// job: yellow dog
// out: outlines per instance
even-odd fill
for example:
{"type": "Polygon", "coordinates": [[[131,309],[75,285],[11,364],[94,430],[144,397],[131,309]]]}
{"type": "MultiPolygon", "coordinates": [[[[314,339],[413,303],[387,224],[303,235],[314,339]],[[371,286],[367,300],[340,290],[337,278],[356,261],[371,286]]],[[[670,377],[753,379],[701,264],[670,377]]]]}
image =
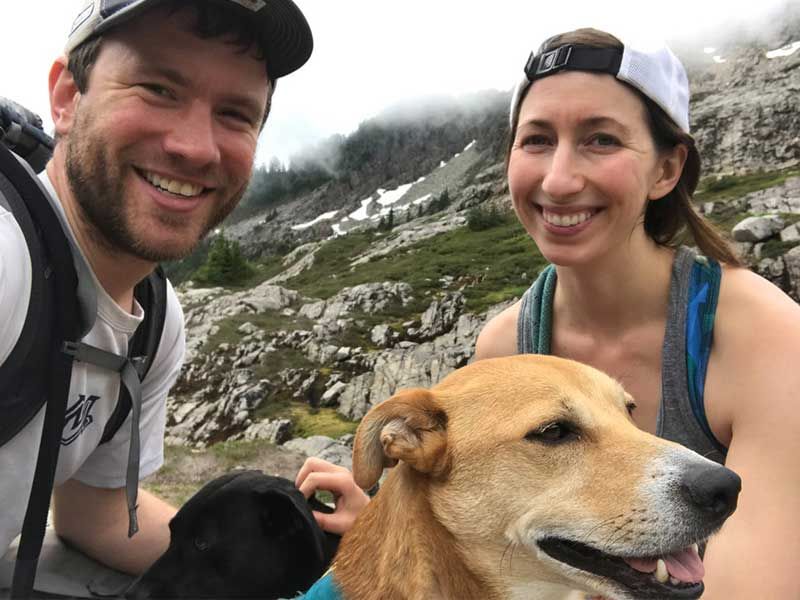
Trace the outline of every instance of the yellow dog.
{"type": "Polygon", "coordinates": [[[617,382],[591,367],[555,357],[526,355],[480,361],[454,372],[432,389],[405,389],[369,412],[358,429],[354,452],[354,475],[361,488],[372,488],[386,467],[395,465],[379,492],[342,541],[332,576],[345,600],[442,599],[465,600],[562,599],[576,589],[618,600],[698,598],[702,592],[703,567],[697,549],[735,509],[740,483],[739,476],[685,448],[637,429],[629,415],[635,403],[617,382]]]}

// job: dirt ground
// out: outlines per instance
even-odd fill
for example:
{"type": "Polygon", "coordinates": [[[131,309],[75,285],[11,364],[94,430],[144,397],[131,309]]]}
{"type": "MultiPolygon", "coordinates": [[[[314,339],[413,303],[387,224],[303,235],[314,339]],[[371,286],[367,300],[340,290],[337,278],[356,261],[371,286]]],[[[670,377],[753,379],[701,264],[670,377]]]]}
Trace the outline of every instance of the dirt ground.
{"type": "Polygon", "coordinates": [[[142,482],[143,487],[154,493],[176,507],[181,505],[206,483],[219,476],[236,469],[253,469],[260,470],[267,474],[285,477],[293,481],[305,459],[304,455],[264,442],[228,442],[202,449],[173,446],[165,447],[165,463],[157,473],[142,482]]]}

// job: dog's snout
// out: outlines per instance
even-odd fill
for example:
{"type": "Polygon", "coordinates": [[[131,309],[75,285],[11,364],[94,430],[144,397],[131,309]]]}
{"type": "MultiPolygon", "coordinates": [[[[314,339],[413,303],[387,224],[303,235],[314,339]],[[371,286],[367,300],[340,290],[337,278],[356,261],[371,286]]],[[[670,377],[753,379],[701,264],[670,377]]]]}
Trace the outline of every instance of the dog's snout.
{"type": "Polygon", "coordinates": [[[737,505],[738,496],[741,489],[741,478],[731,470],[721,466],[696,464],[689,467],[683,474],[681,481],[681,487],[685,492],[689,500],[699,509],[715,518],[723,519],[733,513],[737,505]]]}

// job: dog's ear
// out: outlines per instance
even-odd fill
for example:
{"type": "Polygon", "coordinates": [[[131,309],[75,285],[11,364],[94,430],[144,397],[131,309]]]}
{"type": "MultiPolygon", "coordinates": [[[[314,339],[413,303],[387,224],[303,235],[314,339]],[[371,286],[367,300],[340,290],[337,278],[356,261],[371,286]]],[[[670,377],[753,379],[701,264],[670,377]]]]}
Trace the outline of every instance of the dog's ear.
{"type": "Polygon", "coordinates": [[[436,402],[433,394],[426,389],[416,388],[402,391],[373,408],[363,419],[356,434],[353,457],[353,471],[356,483],[365,490],[373,487],[380,477],[384,467],[394,466],[399,461],[403,461],[419,472],[435,475],[442,475],[447,470],[447,437],[446,433],[447,415],[436,402]]]}

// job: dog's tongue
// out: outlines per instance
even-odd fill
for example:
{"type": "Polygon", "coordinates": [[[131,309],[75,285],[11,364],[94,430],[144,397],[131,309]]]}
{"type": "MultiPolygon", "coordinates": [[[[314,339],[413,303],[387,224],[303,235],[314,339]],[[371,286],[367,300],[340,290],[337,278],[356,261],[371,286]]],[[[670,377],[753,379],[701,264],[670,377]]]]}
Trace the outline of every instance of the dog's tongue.
{"type": "Polygon", "coordinates": [[[705,573],[703,563],[697,551],[694,547],[690,547],[678,552],[664,557],[665,564],[670,575],[683,582],[692,583],[696,583],[702,581],[705,573]]]}
{"type": "MultiPolygon", "coordinates": [[[[689,547],[678,552],[662,557],[665,563],[669,575],[680,581],[687,583],[694,583],[702,581],[704,574],[704,566],[700,557],[697,551],[694,547],[689,547]]],[[[649,559],[632,558],[623,560],[634,569],[641,572],[650,573],[656,571],[658,558],[649,559]]]]}

